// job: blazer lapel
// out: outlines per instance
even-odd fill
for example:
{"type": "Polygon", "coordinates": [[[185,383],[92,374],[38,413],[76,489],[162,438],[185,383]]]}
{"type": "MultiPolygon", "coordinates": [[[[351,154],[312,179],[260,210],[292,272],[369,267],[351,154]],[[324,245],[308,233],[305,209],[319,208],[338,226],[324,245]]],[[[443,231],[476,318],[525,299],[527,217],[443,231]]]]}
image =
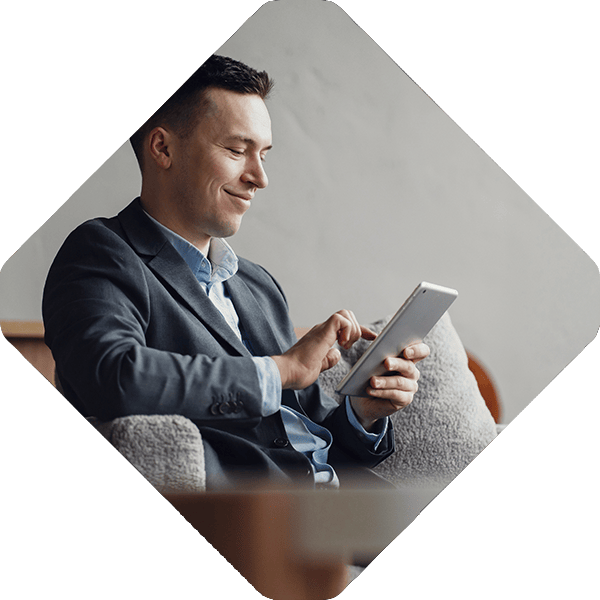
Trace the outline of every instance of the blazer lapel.
{"type": "Polygon", "coordinates": [[[283,353],[282,345],[272,328],[266,315],[254,295],[240,276],[236,275],[224,283],[228,290],[242,326],[251,342],[256,355],[263,356],[283,353]]]}
{"type": "Polygon", "coordinates": [[[212,334],[226,343],[239,354],[246,356],[251,355],[208,297],[185,262],[169,242],[163,248],[147,265],[170,289],[172,294],[179,297],[193,312],[212,334]]]}
{"type": "Polygon", "coordinates": [[[119,218],[132,246],[140,256],[144,256],[144,260],[148,266],[169,290],[174,299],[186,305],[213,335],[237,354],[244,356],[251,355],[207,296],[187,264],[176,250],[146,215],[137,199],[119,214],[119,218]]]}
{"type": "MultiPolygon", "coordinates": [[[[279,339],[271,326],[267,316],[251,291],[241,277],[237,274],[225,283],[242,325],[251,341],[256,356],[270,356],[283,353],[286,345],[285,341],[279,339]]],[[[306,412],[299,401],[298,391],[289,389],[283,391],[281,403],[306,416],[306,412]]]]}

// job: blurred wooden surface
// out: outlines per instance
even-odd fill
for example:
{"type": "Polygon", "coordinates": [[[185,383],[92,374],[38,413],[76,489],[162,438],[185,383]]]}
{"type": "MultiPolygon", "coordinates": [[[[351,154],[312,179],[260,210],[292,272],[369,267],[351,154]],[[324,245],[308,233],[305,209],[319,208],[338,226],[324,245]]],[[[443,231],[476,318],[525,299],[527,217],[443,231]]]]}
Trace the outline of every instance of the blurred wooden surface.
{"type": "Polygon", "coordinates": [[[43,324],[41,322],[19,321],[0,321],[0,327],[3,334],[7,339],[24,357],[30,364],[34,367],[49,381],[54,385],[54,374],[55,364],[51,352],[44,342],[43,338],[44,334],[43,324]]]}
{"type": "Polygon", "coordinates": [[[327,559],[319,556],[313,560],[297,553],[294,542],[293,527],[293,497],[284,493],[233,493],[220,493],[173,494],[165,496],[177,510],[223,557],[263,595],[274,600],[325,600],[339,595],[347,585],[347,567],[339,557],[327,559]]]}

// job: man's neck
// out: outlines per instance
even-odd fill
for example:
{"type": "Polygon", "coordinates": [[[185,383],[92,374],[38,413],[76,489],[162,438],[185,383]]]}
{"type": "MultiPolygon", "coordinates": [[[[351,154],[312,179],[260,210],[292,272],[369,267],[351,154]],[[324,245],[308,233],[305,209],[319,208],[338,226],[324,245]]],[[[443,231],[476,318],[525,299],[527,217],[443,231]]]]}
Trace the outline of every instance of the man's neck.
{"type": "Polygon", "coordinates": [[[145,212],[165,227],[182,237],[195,247],[207,257],[210,249],[211,237],[205,236],[198,238],[194,236],[184,227],[175,221],[167,213],[163,214],[160,210],[156,208],[156,204],[145,201],[144,197],[140,195],[140,202],[142,207],[145,212]]]}

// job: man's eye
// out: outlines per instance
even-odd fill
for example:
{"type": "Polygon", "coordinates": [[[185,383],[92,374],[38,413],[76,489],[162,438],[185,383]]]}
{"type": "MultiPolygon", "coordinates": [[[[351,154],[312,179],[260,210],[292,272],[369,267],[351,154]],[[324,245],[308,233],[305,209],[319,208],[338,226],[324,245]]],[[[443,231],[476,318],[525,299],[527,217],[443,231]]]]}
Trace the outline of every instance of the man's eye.
{"type": "Polygon", "coordinates": [[[243,154],[243,151],[238,150],[231,148],[229,148],[229,151],[235,155],[240,156],[243,154]]]}

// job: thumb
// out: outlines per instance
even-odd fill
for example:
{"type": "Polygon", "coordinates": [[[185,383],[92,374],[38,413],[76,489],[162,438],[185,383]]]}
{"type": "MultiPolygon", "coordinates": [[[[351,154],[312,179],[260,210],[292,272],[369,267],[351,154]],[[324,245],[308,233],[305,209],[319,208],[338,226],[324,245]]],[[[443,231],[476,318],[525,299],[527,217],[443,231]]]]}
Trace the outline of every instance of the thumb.
{"type": "Polygon", "coordinates": [[[336,365],[339,361],[341,357],[340,351],[336,348],[331,348],[323,359],[321,367],[321,372],[329,369],[336,365]]]}

